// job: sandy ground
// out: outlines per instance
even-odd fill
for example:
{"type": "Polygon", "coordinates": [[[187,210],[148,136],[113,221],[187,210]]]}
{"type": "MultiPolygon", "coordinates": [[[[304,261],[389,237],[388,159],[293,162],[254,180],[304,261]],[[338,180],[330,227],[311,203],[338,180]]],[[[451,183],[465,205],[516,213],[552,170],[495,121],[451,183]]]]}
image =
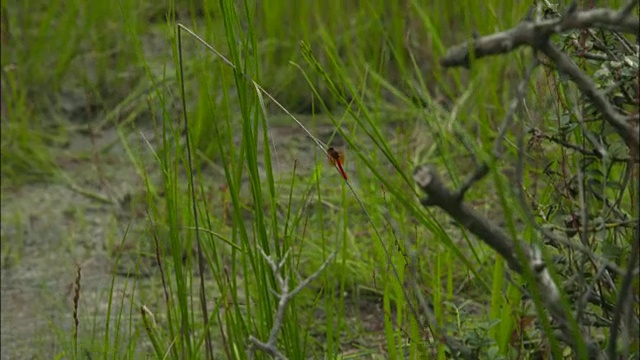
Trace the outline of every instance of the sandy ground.
{"type": "MultiPolygon", "coordinates": [[[[3,187],[1,207],[2,254],[1,275],[1,359],[47,359],[56,357],[68,343],[72,329],[73,290],[77,264],[82,267],[80,314],[81,330],[92,332],[94,316],[98,321],[106,316],[106,306],[115,263],[108,250],[109,242],[123,237],[128,221],[121,221],[128,210],[122,207],[122,200],[131,195],[140,186],[141,182],[118,140],[116,130],[106,130],[91,141],[87,135],[74,134],[69,147],[60,153],[61,168],[78,187],[111,200],[111,203],[99,201],[72,189],[65,181],[31,184],[15,188],[3,187]],[[85,160],[65,160],[65,153],[72,154],[86,153],[91,155],[85,160]],[[111,142],[116,144],[96,157],[96,149],[105,149],[111,142]]],[[[116,277],[116,294],[125,291],[126,277],[116,277]]],[[[145,219],[131,221],[133,230],[139,228],[145,219]]]]}
{"type": "MultiPolygon", "coordinates": [[[[73,327],[73,300],[76,265],[81,267],[80,333],[81,351],[83,338],[97,337],[101,341],[107,314],[109,290],[115,272],[115,306],[111,313],[114,320],[120,310],[124,310],[123,318],[127,319],[132,301],[119,302],[124,297],[131,300],[132,284],[131,277],[123,276],[126,272],[135,272],[137,248],[134,243],[129,254],[124,254],[117,266],[113,250],[119,246],[115,241],[124,237],[138,241],[151,241],[145,235],[144,186],[119,139],[115,129],[106,129],[94,137],[82,132],[72,134],[69,146],[56,154],[61,168],[76,186],[76,191],[65,181],[36,183],[17,187],[3,187],[1,206],[2,255],[1,272],[1,359],[53,359],[66,348],[71,349],[71,334],[73,327]],[[79,192],[78,188],[99,196],[109,202],[100,201],[79,192]],[[128,199],[137,197],[144,199],[133,206],[128,199]]],[[[294,158],[298,160],[296,172],[308,172],[313,166],[313,144],[300,129],[289,126],[273,127],[271,131],[275,173],[290,173],[293,169],[294,158]]],[[[129,134],[130,143],[135,152],[138,148],[152,177],[157,174],[157,168],[146,143],[142,139],[139,128],[129,134]]],[[[159,276],[136,278],[136,288],[158,287],[159,276]]],[[[320,130],[321,137],[328,138],[331,132],[329,128],[320,130]]],[[[134,330],[139,329],[138,313],[134,311],[134,330]]],[[[151,129],[143,130],[148,141],[154,137],[151,129]]],[[[133,300],[134,310],[141,305],[133,300]]],[[[86,344],[94,350],[97,344],[86,344]]],[[[121,330],[128,331],[126,322],[121,330]]],[[[140,342],[144,351],[144,341],[140,342]]]]}

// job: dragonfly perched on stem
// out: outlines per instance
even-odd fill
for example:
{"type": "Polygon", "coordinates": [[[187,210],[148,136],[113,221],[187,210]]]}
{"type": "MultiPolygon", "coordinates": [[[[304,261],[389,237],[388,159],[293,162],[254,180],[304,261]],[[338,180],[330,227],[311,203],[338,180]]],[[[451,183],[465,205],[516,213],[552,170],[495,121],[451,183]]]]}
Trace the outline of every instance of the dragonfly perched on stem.
{"type": "MultiPolygon", "coordinates": [[[[386,256],[387,261],[398,282],[402,282],[392,258],[381,234],[363,202],[357,192],[347,179],[346,173],[344,170],[344,153],[333,147],[329,147],[312,134],[290,111],[281,104],[268,92],[258,83],[249,76],[243,73],[226,57],[193,31],[181,24],[177,24],[178,32],[178,43],[180,58],[180,80],[183,85],[182,89],[183,99],[183,108],[186,128],[187,124],[186,107],[184,97],[184,77],[182,67],[182,62],[181,31],[185,31],[213,53],[226,64],[242,75],[247,80],[253,85],[259,97],[262,108],[266,116],[266,109],[264,105],[264,97],[270,100],[302,129],[327,156],[329,160],[338,170],[345,181],[346,185],[353,196],[357,201],[381,246],[386,256]]],[[[416,308],[413,305],[410,299],[412,298],[408,293],[406,287],[401,287],[407,304],[412,313],[415,320],[419,322],[416,308]]],[[[294,63],[292,64],[299,68],[304,75],[304,70],[294,63]]],[[[194,211],[195,215],[199,212],[194,211]]],[[[324,266],[329,263],[330,259],[324,266]]],[[[312,55],[309,49],[309,54],[312,55]]]]}
{"type": "Polygon", "coordinates": [[[348,180],[347,176],[344,170],[344,151],[340,150],[337,150],[333,147],[329,147],[327,150],[328,158],[329,162],[336,167],[344,179],[344,180],[348,180]]]}

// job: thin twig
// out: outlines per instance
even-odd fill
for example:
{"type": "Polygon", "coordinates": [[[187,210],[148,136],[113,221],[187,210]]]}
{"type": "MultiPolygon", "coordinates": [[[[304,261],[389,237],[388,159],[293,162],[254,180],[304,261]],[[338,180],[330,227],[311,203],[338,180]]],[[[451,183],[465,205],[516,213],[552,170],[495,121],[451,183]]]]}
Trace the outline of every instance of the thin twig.
{"type": "MultiPolygon", "coordinates": [[[[493,155],[496,159],[501,157],[504,150],[503,141],[507,131],[513,122],[514,117],[519,105],[523,102],[527,92],[526,92],[529,81],[535,69],[540,63],[538,59],[534,56],[534,61],[529,65],[517,87],[516,94],[509,106],[508,110],[500,127],[498,135],[495,140],[493,148],[493,155]]],[[[475,171],[464,183],[458,191],[458,198],[460,202],[463,199],[464,195],[472,185],[486,176],[489,172],[489,168],[487,164],[483,162],[475,171]]]]}
{"type": "Polygon", "coordinates": [[[580,153],[586,156],[593,156],[599,159],[604,159],[606,155],[610,161],[615,162],[626,162],[624,163],[633,162],[640,163],[640,159],[614,157],[607,154],[603,154],[599,149],[585,149],[577,145],[568,142],[555,136],[550,136],[546,134],[542,136],[546,139],[563,147],[571,149],[580,153]]]}
{"type": "Polygon", "coordinates": [[[580,70],[570,57],[561,51],[549,40],[537,46],[537,48],[553,61],[560,72],[564,73],[576,84],[579,89],[590,101],[604,117],[606,121],[610,124],[628,145],[636,150],[640,143],[640,134],[637,127],[632,126],[630,122],[631,118],[620,114],[607,99],[602,92],[598,90],[594,81],[580,70]]]}
{"type": "Polygon", "coordinates": [[[627,305],[631,296],[631,291],[630,291],[633,281],[637,274],[634,274],[639,261],[640,245],[640,219],[636,225],[634,238],[630,255],[627,264],[627,272],[626,272],[619,290],[612,321],[610,332],[609,344],[607,349],[607,353],[610,359],[615,359],[616,353],[617,340],[619,333],[619,327],[622,316],[625,312],[625,308],[627,305]]]}

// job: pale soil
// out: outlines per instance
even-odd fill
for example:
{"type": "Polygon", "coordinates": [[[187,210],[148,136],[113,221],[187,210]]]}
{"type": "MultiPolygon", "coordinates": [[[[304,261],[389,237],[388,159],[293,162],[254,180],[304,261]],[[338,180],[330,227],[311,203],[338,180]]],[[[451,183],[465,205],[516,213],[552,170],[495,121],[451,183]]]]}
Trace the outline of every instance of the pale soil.
{"type": "MultiPolygon", "coordinates": [[[[134,216],[123,200],[141,190],[141,182],[118,140],[116,131],[112,129],[104,131],[92,140],[85,134],[77,133],[72,136],[68,149],[59,150],[60,167],[78,187],[107,199],[112,203],[100,201],[72,190],[64,180],[24,185],[19,187],[2,187],[2,218],[1,353],[2,359],[48,359],[56,357],[62,350],[61,346],[70,346],[72,328],[73,286],[76,274],[76,263],[82,268],[80,308],[79,313],[81,334],[99,333],[104,326],[109,293],[115,262],[110,251],[124,235],[129,222],[128,239],[139,233],[145,221],[144,217],[134,216]],[[87,159],[78,160],[77,154],[88,154],[87,159]],[[95,149],[109,149],[102,152],[95,149]]],[[[121,299],[124,291],[131,292],[131,283],[127,277],[116,276],[114,298],[121,299]]],[[[121,266],[134,266],[135,259],[123,259],[121,266]]],[[[119,306],[111,312],[117,314],[119,306]]],[[[129,304],[125,300],[125,311],[129,304]]]]}
{"type": "MultiPolygon", "coordinates": [[[[51,359],[71,348],[73,321],[72,313],[76,264],[81,267],[80,326],[80,352],[87,348],[95,350],[102,346],[112,279],[115,273],[114,297],[110,332],[113,337],[118,315],[122,309],[121,338],[129,338],[129,317],[133,318],[132,331],[139,331],[138,351],[150,351],[139,317],[140,292],[160,294],[160,278],[152,260],[143,259],[141,265],[144,276],[128,277],[126,273],[135,273],[140,246],[151,247],[143,242],[151,241],[145,229],[148,224],[145,211],[144,185],[122,145],[115,129],[109,128],[92,137],[83,132],[76,132],[71,136],[69,148],[55,150],[61,169],[80,188],[109,201],[101,201],[73,190],[65,180],[16,186],[3,186],[1,208],[2,253],[1,274],[1,359],[51,359]],[[116,254],[123,255],[116,267],[116,254]],[[118,244],[126,236],[125,245],[118,244]],[[94,338],[95,343],[86,343],[94,338]]],[[[274,169],[277,173],[292,172],[294,158],[298,160],[297,172],[309,172],[313,163],[312,144],[299,129],[288,126],[274,126],[271,131],[275,160],[274,169]]],[[[153,179],[158,177],[157,166],[140,134],[140,128],[129,134],[130,147],[145,161],[145,167],[153,179]]],[[[161,296],[157,296],[156,304],[144,303],[151,309],[161,312],[161,296]]],[[[153,140],[153,131],[145,129],[146,140],[153,140]]]]}

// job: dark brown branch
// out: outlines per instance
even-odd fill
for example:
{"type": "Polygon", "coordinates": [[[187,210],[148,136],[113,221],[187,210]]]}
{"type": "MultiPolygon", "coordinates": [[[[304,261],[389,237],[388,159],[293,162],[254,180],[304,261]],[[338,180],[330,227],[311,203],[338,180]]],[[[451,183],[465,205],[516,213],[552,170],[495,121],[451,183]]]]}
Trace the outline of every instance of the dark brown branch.
{"type": "MultiPolygon", "coordinates": [[[[563,17],[535,22],[525,21],[510,30],[475,39],[471,45],[467,42],[449,49],[440,62],[443,67],[469,66],[471,58],[477,59],[488,56],[508,53],[523,45],[535,46],[536,42],[542,39],[548,39],[551,35],[565,32],[570,30],[593,27],[614,30],[635,35],[640,32],[640,25],[638,17],[631,16],[627,6],[619,12],[609,9],[595,9],[583,11],[575,11],[563,17]]],[[[638,3],[634,0],[633,3],[638,3]]]]}
{"type": "Polygon", "coordinates": [[[521,275],[528,273],[533,275],[536,284],[549,313],[559,326],[561,338],[568,344],[575,348],[576,344],[575,336],[580,336],[587,347],[590,359],[600,358],[599,350],[587,334],[574,334],[568,321],[566,313],[560,302],[560,295],[558,287],[550,276],[539,249],[528,245],[519,239],[512,239],[498,226],[491,222],[459,200],[458,194],[449,190],[444,184],[432,166],[422,165],[416,168],[413,174],[414,180],[428,196],[421,202],[425,206],[436,206],[442,209],[454,219],[501,255],[507,262],[510,268],[521,275]],[[524,259],[517,254],[524,254],[524,259]]]}
{"type": "Polygon", "coordinates": [[[462,225],[496,251],[506,260],[510,268],[518,273],[522,273],[523,269],[515,254],[512,239],[498,226],[486,220],[483,216],[460,201],[457,193],[451,191],[447,188],[431,166],[424,165],[416,168],[413,175],[416,182],[428,196],[422,205],[436,205],[441,208],[462,225]]]}

